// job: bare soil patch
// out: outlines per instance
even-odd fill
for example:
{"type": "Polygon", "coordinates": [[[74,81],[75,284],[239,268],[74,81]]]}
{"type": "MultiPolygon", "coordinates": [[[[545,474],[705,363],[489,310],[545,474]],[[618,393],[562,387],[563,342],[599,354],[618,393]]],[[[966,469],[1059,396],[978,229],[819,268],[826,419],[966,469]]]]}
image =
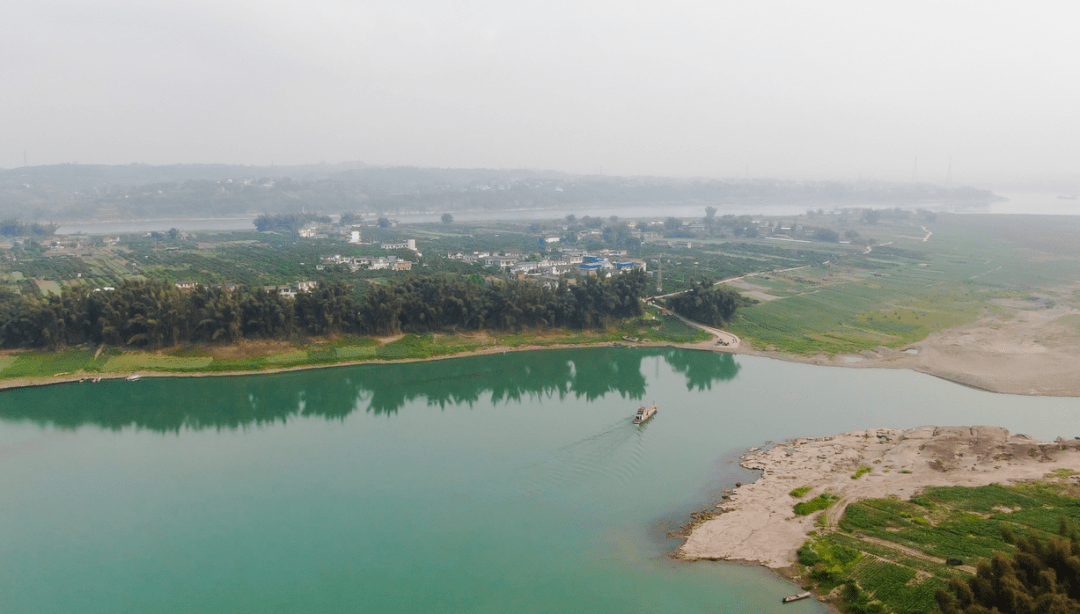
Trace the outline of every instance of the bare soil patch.
{"type": "Polygon", "coordinates": [[[207,353],[216,360],[243,360],[278,353],[286,353],[296,348],[291,342],[275,340],[244,340],[236,344],[220,346],[206,346],[207,353]]]}

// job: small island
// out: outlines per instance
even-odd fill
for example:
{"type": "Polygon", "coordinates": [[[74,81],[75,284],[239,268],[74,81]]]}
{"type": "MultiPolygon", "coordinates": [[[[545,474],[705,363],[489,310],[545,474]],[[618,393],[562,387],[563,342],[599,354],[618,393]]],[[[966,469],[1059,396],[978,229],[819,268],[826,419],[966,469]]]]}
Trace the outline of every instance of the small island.
{"type": "MultiPolygon", "coordinates": [[[[1077,530],[1068,505],[1074,506],[1080,463],[1080,440],[1059,438],[1054,442],[1044,442],[994,426],[956,427],[925,426],[911,429],[872,429],[819,438],[802,438],[751,451],[742,457],[743,467],[762,471],[759,479],[726,492],[718,514],[704,514],[693,526],[676,556],[685,559],[729,560],[762,564],[804,585],[813,584],[822,598],[838,598],[837,587],[852,586],[840,601],[865,600],[856,565],[893,566],[907,594],[891,598],[932,605],[934,592],[953,579],[974,575],[977,563],[1006,548],[1013,532],[1043,539],[1077,530]]],[[[877,573],[874,580],[890,575],[877,573]]]]}

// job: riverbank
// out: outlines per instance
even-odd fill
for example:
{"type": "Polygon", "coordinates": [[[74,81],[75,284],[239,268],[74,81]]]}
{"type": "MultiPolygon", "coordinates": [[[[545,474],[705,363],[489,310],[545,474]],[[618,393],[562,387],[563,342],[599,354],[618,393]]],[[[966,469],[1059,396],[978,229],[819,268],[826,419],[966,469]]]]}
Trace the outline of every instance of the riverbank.
{"type": "Polygon", "coordinates": [[[932,486],[977,486],[1014,483],[1041,478],[1058,469],[1065,474],[1080,473],[1080,440],[1059,438],[1057,442],[1041,442],[1024,435],[1015,435],[1000,427],[925,427],[906,430],[882,429],[849,432],[833,437],[796,439],[764,449],[754,449],[742,457],[741,466],[763,472],[757,481],[734,488],[718,507],[720,514],[696,525],[676,554],[683,559],[717,559],[756,562],[778,571],[797,563],[797,551],[819,525],[827,530],[837,524],[847,506],[861,500],[895,496],[905,500],[932,486]],[[795,509],[796,503],[817,501],[826,511],[799,515],[795,509]]]}
{"type": "Polygon", "coordinates": [[[681,347],[698,349],[711,347],[712,343],[707,336],[673,317],[651,324],[638,320],[616,328],[596,331],[561,330],[495,334],[483,331],[451,334],[397,335],[381,338],[347,337],[319,340],[305,344],[268,340],[247,340],[228,345],[178,347],[154,351],[121,351],[114,348],[72,348],[57,352],[11,351],[0,352],[0,389],[52,385],[64,383],[130,377],[200,377],[258,375],[366,364],[386,364],[450,359],[513,352],[590,347],[681,347]]]}
{"type": "Polygon", "coordinates": [[[881,346],[855,354],[831,356],[821,355],[802,356],[754,348],[744,340],[735,352],[809,364],[855,368],[883,368],[910,369],[957,383],[997,393],[1025,395],[1075,397],[1080,395],[1080,372],[1074,368],[1080,359],[1080,311],[1069,306],[1033,307],[1025,301],[1015,301],[1007,306],[1013,310],[1007,315],[986,311],[976,322],[932,333],[921,341],[896,349],[881,346]]]}
{"type": "MultiPolygon", "coordinates": [[[[1080,359],[1080,331],[1073,319],[1080,321],[1078,311],[1067,307],[1023,311],[1007,320],[991,313],[971,324],[934,333],[923,340],[898,350],[881,346],[852,355],[799,355],[759,349],[730,333],[685,320],[685,328],[668,333],[675,341],[651,340],[644,336],[627,339],[622,330],[603,334],[576,333],[572,336],[555,334],[531,335],[501,336],[512,341],[500,344],[500,338],[486,333],[471,333],[461,346],[441,346],[434,355],[376,358],[377,348],[401,342],[403,335],[377,340],[365,357],[277,366],[262,364],[249,368],[204,369],[136,368],[111,372],[79,370],[0,379],[0,389],[57,384],[95,378],[121,378],[130,375],[153,377],[197,377],[266,374],[364,364],[437,360],[510,352],[589,347],[668,347],[750,355],[814,365],[853,368],[909,369],[967,386],[1004,394],[1074,397],[1080,396],[1080,374],[1073,367],[1080,359]],[[687,342],[677,340],[687,338],[690,325],[713,336],[709,339],[687,342]]],[[[254,347],[269,364],[283,356],[296,355],[297,348],[285,342],[245,342],[237,345],[206,348],[206,356],[229,359],[251,355],[254,347]]],[[[9,351],[0,356],[0,362],[20,353],[9,351]]],[[[147,356],[169,358],[168,354],[147,352],[147,356]]]]}

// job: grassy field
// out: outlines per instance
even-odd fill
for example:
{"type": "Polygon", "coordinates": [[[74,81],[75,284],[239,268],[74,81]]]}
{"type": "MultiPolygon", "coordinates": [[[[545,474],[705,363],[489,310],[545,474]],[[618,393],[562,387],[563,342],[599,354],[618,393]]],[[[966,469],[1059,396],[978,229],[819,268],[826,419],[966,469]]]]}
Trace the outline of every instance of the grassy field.
{"type": "Polygon", "coordinates": [[[1003,539],[1003,527],[1018,535],[1034,534],[1042,538],[1058,534],[1063,525],[1070,530],[1080,525],[1080,507],[1076,506],[1080,487],[1070,475],[1062,473],[1040,481],[1009,487],[994,485],[974,488],[956,487],[931,488],[905,502],[896,497],[861,501],[848,507],[836,530],[815,535],[799,551],[800,564],[819,592],[826,593],[837,588],[841,606],[849,611],[911,612],[938,611],[932,595],[938,587],[944,587],[952,576],[966,576],[968,570],[997,551],[1011,552],[1014,548],[1003,539]],[[962,559],[964,567],[946,566],[945,559],[962,559]]]}
{"type": "MultiPolygon", "coordinates": [[[[740,310],[728,329],[760,348],[807,355],[852,353],[880,346],[898,348],[923,339],[932,332],[972,322],[985,313],[1008,314],[994,299],[1037,299],[1044,291],[1080,281],[1076,266],[1077,248],[1062,241],[1060,223],[1075,226],[1076,222],[1048,218],[1003,216],[941,216],[932,226],[933,236],[926,241],[910,225],[880,226],[874,229],[880,243],[869,252],[853,250],[793,270],[756,275],[730,283],[732,287],[752,297],[761,292],[774,298],[740,310]]],[[[1080,304],[1074,292],[1069,302],[1080,304]]]]}
{"type": "Polygon", "coordinates": [[[656,318],[650,312],[644,317],[628,321],[604,330],[574,330],[528,331],[500,334],[408,334],[389,342],[363,337],[347,336],[319,343],[224,346],[202,346],[143,352],[106,348],[100,352],[87,348],[73,348],[57,352],[17,352],[0,357],[0,381],[27,378],[67,378],[74,376],[92,377],[141,373],[214,373],[259,371],[375,360],[419,360],[449,356],[496,347],[517,348],[610,343],[627,344],[638,342],[685,343],[707,340],[710,336],[671,317],[656,318]]]}

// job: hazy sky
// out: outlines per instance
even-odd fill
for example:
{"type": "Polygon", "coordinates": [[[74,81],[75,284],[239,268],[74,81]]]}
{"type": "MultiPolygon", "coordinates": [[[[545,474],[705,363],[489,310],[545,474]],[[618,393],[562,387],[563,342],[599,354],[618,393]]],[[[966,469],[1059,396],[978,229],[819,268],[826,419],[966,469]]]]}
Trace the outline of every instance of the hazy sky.
{"type": "Polygon", "coordinates": [[[22,166],[24,149],[29,163],[193,163],[287,164],[360,160],[370,163],[452,167],[529,167],[592,173],[809,178],[910,180],[917,166],[920,180],[944,181],[951,156],[953,181],[1074,172],[1080,167],[1080,2],[867,2],[800,1],[616,2],[477,2],[197,0],[38,0],[6,3],[0,25],[0,168],[22,166]]]}

